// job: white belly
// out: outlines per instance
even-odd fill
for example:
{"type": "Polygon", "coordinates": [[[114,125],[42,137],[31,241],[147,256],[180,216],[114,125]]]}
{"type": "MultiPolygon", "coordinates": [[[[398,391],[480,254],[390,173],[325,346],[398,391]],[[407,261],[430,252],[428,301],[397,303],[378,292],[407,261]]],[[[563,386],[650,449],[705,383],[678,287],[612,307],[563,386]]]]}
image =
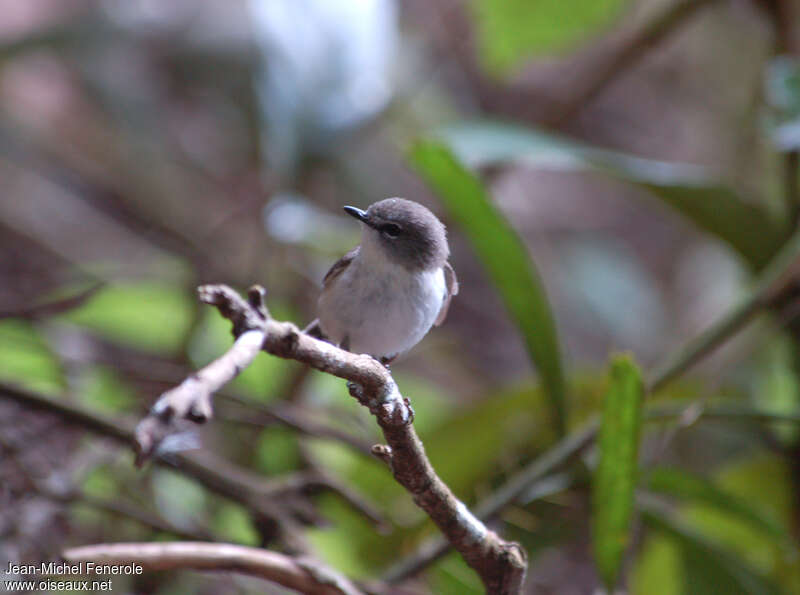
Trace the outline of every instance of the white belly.
{"type": "Polygon", "coordinates": [[[319,319],[322,330],[331,341],[338,344],[348,338],[350,352],[369,354],[376,358],[393,356],[407,351],[422,339],[432,326],[441,308],[446,292],[445,278],[442,270],[410,274],[405,268],[393,266],[383,274],[376,275],[374,270],[367,271],[361,262],[353,263],[335,279],[321,296],[319,302],[319,319]]]}

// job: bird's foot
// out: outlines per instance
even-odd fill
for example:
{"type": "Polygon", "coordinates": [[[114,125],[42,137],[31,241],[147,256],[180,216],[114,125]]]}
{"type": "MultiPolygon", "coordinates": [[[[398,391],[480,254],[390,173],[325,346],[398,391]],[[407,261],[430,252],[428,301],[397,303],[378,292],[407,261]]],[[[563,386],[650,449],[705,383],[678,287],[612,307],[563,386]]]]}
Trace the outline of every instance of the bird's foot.
{"type": "Polygon", "coordinates": [[[390,356],[382,356],[380,359],[379,357],[379,361],[387,370],[391,370],[390,366],[392,362],[396,359],[398,354],[394,354],[390,356]]]}

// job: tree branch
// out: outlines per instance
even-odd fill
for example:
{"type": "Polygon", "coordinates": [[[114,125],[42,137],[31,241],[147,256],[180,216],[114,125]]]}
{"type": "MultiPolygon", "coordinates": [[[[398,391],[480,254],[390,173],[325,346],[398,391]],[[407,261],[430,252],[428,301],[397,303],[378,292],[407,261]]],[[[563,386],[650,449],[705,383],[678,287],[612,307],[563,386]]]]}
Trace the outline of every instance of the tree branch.
{"type": "Polygon", "coordinates": [[[335,571],[315,561],[290,557],[276,552],[244,546],[198,542],[173,542],[169,543],[130,543],[90,545],[66,550],[63,554],[64,560],[71,563],[86,562],[90,561],[107,564],[139,564],[149,570],[187,569],[221,571],[235,571],[264,579],[304,593],[327,595],[358,595],[363,593],[347,579],[335,571]]]}
{"type": "MultiPolygon", "coordinates": [[[[314,368],[347,380],[350,393],[375,416],[387,442],[380,450],[382,459],[389,465],[396,480],[411,493],[415,503],[426,512],[453,546],[479,575],[487,590],[492,593],[519,593],[527,566],[526,554],[518,544],[504,541],[470,513],[436,474],[426,456],[422,444],[413,427],[413,411],[408,400],[403,397],[388,370],[369,355],[354,354],[304,334],[293,324],[272,319],[263,303],[264,290],[256,287],[250,289],[247,302],[226,285],[201,286],[198,291],[202,302],[216,306],[223,316],[231,320],[236,341],[231,350],[239,351],[242,336],[263,337],[262,350],[279,357],[297,360],[314,368]]],[[[192,393],[179,387],[163,394],[146,418],[140,422],[136,432],[138,457],[142,461],[152,454],[171,428],[183,418],[195,421],[194,413],[201,412],[200,421],[210,417],[210,394],[237,374],[242,368],[217,363],[234,359],[230,351],[212,364],[220,374],[209,374],[207,368],[185,382],[198,381],[192,393]]]]}

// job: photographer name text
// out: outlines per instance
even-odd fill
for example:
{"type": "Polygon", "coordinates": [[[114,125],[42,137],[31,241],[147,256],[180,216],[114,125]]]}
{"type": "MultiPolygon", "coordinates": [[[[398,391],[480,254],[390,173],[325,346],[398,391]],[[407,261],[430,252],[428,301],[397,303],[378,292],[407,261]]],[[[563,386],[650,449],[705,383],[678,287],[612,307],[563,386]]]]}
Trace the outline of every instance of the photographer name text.
{"type": "Polygon", "coordinates": [[[42,562],[38,564],[16,564],[10,561],[5,571],[6,575],[76,575],[80,576],[93,575],[113,576],[126,575],[142,575],[144,566],[135,563],[125,564],[102,564],[91,562],[66,563],[62,562],[42,562]]]}

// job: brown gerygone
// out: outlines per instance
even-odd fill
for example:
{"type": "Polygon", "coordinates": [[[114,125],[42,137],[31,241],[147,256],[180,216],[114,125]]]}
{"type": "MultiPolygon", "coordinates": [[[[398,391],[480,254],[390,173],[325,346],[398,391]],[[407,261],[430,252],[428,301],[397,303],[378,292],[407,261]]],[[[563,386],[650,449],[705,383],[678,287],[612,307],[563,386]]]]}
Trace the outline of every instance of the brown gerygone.
{"type": "Polygon", "coordinates": [[[415,202],[400,198],[389,198],[372,204],[366,211],[350,206],[344,207],[345,212],[363,222],[361,243],[335,263],[325,276],[318,306],[319,325],[323,335],[332,342],[354,353],[366,353],[387,364],[419,342],[433,326],[443,323],[452,296],[458,293],[458,285],[454,271],[448,261],[449,249],[444,225],[425,207],[415,202]]]}

